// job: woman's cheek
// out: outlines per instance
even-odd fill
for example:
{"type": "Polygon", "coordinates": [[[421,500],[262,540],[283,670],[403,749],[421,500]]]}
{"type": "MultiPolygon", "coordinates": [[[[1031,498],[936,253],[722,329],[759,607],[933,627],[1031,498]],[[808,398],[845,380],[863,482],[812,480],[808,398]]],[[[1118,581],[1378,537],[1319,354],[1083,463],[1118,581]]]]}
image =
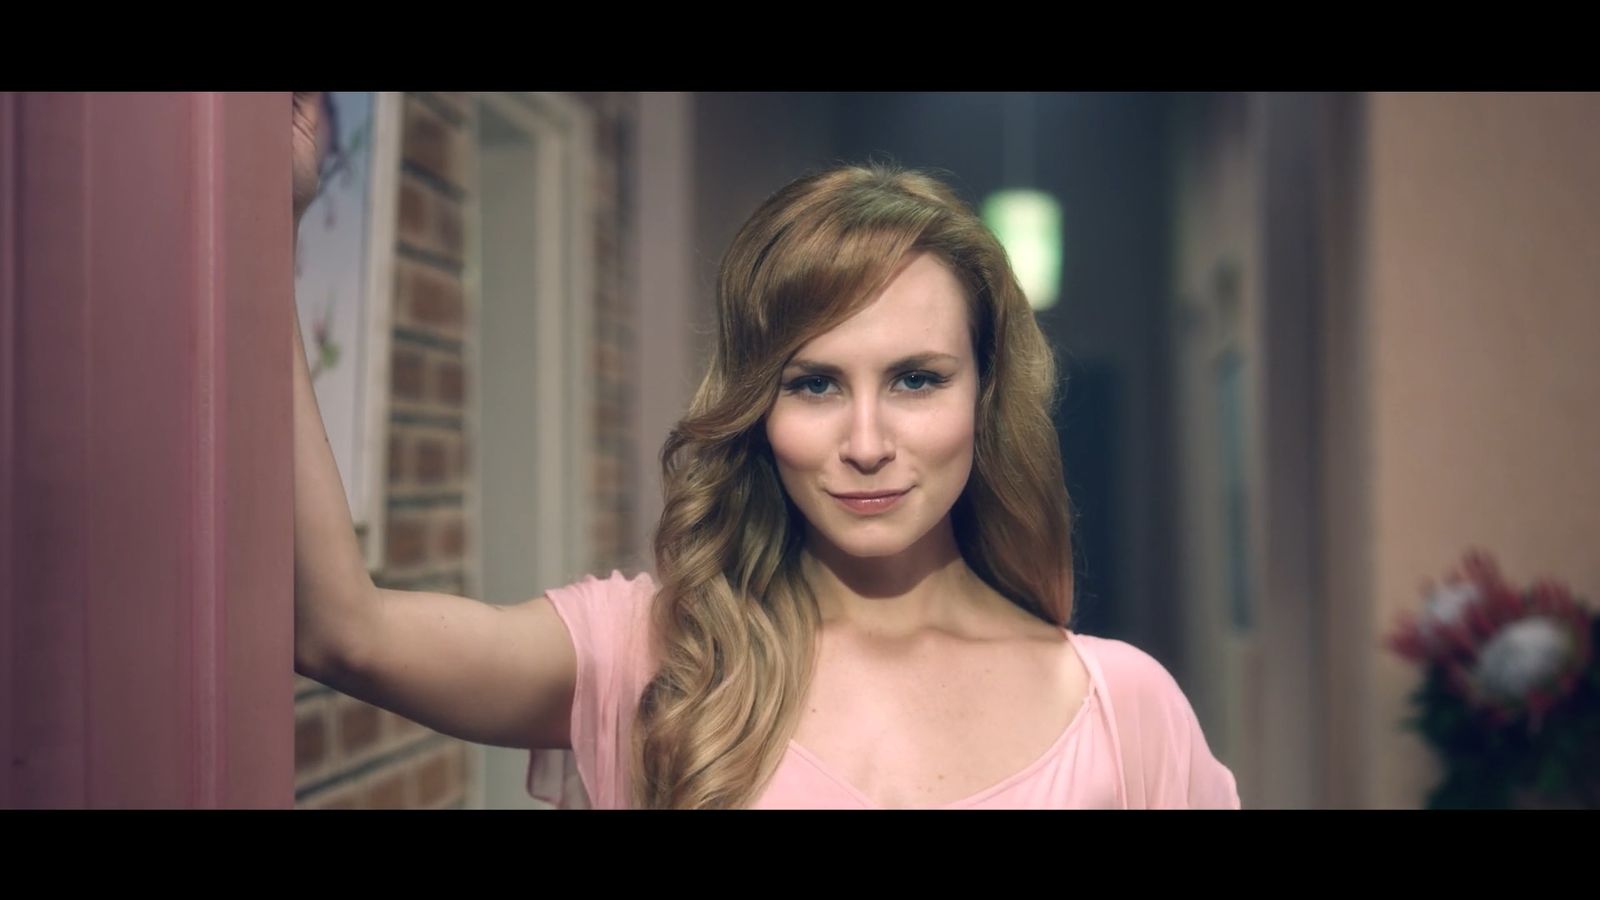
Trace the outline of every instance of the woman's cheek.
{"type": "Polygon", "coordinates": [[[959,391],[940,398],[938,403],[930,406],[924,415],[909,424],[908,434],[912,436],[923,458],[942,463],[956,463],[964,456],[971,456],[974,450],[975,428],[975,415],[969,391],[959,391]]]}
{"type": "Polygon", "coordinates": [[[780,402],[769,415],[767,427],[768,441],[773,450],[775,459],[781,467],[798,470],[815,468],[818,464],[818,448],[821,444],[819,433],[820,424],[814,421],[815,417],[805,415],[805,409],[794,409],[791,405],[780,402]]]}

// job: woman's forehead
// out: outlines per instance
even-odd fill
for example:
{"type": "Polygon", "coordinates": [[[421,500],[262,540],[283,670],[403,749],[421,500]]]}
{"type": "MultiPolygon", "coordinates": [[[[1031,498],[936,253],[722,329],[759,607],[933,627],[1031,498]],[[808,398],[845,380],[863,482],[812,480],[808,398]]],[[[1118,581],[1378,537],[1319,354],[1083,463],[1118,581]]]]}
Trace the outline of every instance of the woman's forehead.
{"type": "Polygon", "coordinates": [[[907,356],[928,353],[940,353],[960,356],[970,353],[969,328],[969,304],[961,284],[947,266],[935,256],[923,252],[902,268],[879,295],[843,322],[810,340],[797,352],[795,356],[832,364],[885,362],[907,356]]]}

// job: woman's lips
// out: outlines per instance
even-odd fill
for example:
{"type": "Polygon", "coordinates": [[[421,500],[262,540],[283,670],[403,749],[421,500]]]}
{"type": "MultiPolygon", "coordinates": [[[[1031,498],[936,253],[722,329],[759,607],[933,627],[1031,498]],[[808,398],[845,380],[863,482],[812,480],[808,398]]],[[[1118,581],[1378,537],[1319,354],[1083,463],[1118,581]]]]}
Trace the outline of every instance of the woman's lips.
{"type": "Polygon", "coordinates": [[[885,512],[896,506],[910,489],[893,492],[880,491],[839,494],[835,493],[831,494],[841,505],[855,513],[863,515],[873,515],[885,512]]]}

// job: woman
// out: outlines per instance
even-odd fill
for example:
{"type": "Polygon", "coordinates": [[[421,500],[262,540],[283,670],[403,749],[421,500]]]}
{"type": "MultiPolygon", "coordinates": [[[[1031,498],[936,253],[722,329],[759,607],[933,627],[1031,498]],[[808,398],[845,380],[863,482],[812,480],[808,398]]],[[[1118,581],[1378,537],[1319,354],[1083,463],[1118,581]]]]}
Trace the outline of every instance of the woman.
{"type": "MultiPolygon", "coordinates": [[[[470,741],[531,748],[571,747],[595,807],[1238,806],[1233,776],[1211,756],[1186,698],[1158,662],[1127,644],[1072,633],[1069,522],[1057,440],[1049,418],[1056,376],[1050,352],[996,240],[946,187],[923,174],[847,166],[798,180],[767,200],[738,234],[723,263],[718,291],[719,339],[703,385],[662,451],[665,503],[655,541],[656,576],[588,578],[518,606],[497,607],[451,596],[375,589],[362,566],[299,346],[296,350],[296,670],[338,689],[470,741]]],[[[300,175],[315,172],[315,98],[296,94],[296,198],[312,194],[300,175]]]]}

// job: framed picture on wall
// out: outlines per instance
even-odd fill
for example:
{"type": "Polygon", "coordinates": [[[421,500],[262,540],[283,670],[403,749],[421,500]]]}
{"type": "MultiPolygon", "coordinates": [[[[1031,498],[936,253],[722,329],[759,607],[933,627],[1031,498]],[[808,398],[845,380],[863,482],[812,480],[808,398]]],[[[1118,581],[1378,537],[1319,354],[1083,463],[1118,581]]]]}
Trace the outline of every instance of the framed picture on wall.
{"type": "Polygon", "coordinates": [[[315,391],[369,572],[382,566],[387,458],[387,407],[392,293],[400,159],[401,95],[390,92],[327,92],[322,95],[321,145],[324,149],[319,193],[301,218],[296,247],[296,306],[315,391]]]}

